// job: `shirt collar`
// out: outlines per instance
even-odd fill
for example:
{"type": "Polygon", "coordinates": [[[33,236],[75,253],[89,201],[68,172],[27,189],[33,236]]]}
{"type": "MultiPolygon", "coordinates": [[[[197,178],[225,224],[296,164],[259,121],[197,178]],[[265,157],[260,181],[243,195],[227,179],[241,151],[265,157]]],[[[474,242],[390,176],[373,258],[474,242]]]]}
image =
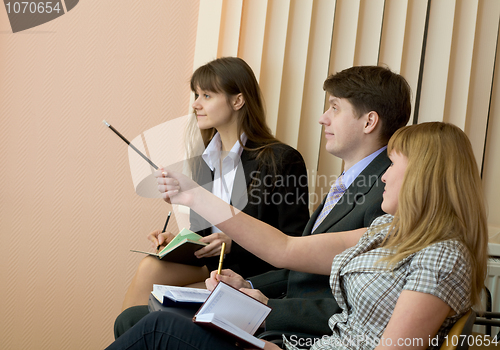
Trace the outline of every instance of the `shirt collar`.
{"type": "MultiPolygon", "coordinates": [[[[221,145],[221,141],[220,134],[217,132],[207,146],[205,150],[202,155],[202,158],[212,171],[215,169],[220,162],[221,145]]],[[[238,162],[244,149],[237,140],[229,152],[228,157],[233,160],[235,166],[238,162]]],[[[244,132],[240,137],[242,144],[245,145],[248,138],[244,132]]],[[[227,159],[227,157],[223,160],[227,159]]]]}
{"type": "Polygon", "coordinates": [[[381,153],[388,147],[384,146],[358,162],[350,168],[344,173],[343,182],[345,188],[348,188],[352,183],[367,166],[381,153]]]}

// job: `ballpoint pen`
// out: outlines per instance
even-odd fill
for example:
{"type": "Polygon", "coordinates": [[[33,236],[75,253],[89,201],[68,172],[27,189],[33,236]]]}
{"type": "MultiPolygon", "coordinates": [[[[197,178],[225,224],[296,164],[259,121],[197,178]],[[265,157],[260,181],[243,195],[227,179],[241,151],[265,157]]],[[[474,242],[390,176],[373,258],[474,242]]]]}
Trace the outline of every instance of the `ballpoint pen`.
{"type": "MultiPolygon", "coordinates": [[[[171,214],[171,211],[169,211],[164,227],[162,231],[163,234],[166,230],[171,214]]],[[[157,248],[157,253],[158,255],[159,249],[161,245],[158,245],[157,248]]]]}

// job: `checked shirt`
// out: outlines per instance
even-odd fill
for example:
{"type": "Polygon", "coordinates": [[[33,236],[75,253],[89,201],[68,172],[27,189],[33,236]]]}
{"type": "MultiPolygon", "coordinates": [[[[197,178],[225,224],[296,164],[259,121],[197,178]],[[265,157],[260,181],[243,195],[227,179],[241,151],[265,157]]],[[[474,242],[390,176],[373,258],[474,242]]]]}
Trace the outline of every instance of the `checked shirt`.
{"type": "MultiPolygon", "coordinates": [[[[330,279],[333,295],[343,312],[332,315],[328,323],[334,333],[328,337],[324,337],[313,345],[311,349],[371,349],[375,348],[389,321],[399,296],[403,290],[422,292],[436,296],[445,302],[455,311],[456,315],[446,318],[438,333],[441,342],[451,328],[455,321],[465,314],[471,307],[470,294],[470,283],[471,273],[467,250],[462,243],[452,240],[435,243],[400,261],[393,270],[386,270],[385,263],[375,264],[379,259],[392,254],[391,250],[380,246],[388,231],[393,218],[391,215],[384,215],[376,219],[360,240],[357,245],[336,256],[333,261],[330,279]],[[375,226],[388,224],[380,229],[375,226]]],[[[425,345],[430,339],[423,339],[425,345]]],[[[287,343],[288,348],[294,347],[287,343]]]]}

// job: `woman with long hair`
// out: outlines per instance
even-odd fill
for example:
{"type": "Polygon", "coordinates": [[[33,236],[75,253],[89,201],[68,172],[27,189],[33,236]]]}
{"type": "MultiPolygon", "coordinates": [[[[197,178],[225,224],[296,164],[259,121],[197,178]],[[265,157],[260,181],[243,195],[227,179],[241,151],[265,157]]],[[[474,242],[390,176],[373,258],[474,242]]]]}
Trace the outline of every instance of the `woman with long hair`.
{"type": "MultiPolygon", "coordinates": [[[[455,322],[479,302],[480,293],[484,286],[487,262],[487,224],[481,182],[471,145],[465,133],[451,124],[435,122],[404,127],[396,132],[389,141],[387,150],[392,164],[382,178],[385,185],[382,208],[387,214],[376,219],[369,228],[354,231],[299,237],[290,237],[246,215],[237,215],[217,225],[230,237],[253,253],[274,265],[300,271],[330,275],[332,292],[342,311],[330,317],[329,324],[333,333],[316,342],[310,349],[415,349],[438,348],[455,322]],[[258,245],[255,235],[266,237],[269,245],[258,245]]],[[[109,348],[135,349],[133,343],[149,344],[154,337],[158,342],[151,348],[162,349],[201,349],[237,349],[230,339],[194,324],[181,316],[152,313],[109,348]]],[[[160,169],[156,173],[160,191],[167,201],[187,205],[209,220],[215,222],[220,222],[220,210],[227,205],[183,176],[167,169],[160,169]]],[[[220,275],[214,272],[208,285],[224,279],[224,272],[220,275]]],[[[265,343],[265,349],[279,349],[275,344],[265,343]]],[[[258,299],[258,291],[244,290],[258,299]]],[[[295,349],[293,342],[286,342],[287,349],[295,349]]]]}
{"type": "MultiPolygon", "coordinates": [[[[194,124],[202,136],[204,147],[203,155],[189,158],[189,163],[194,180],[222,200],[254,218],[290,235],[297,236],[301,234],[309,218],[307,175],[305,164],[299,152],[277,140],[272,134],[266,123],[264,105],[259,86],[251,69],[241,58],[226,57],[214,60],[198,68],[192,76],[190,84],[195,96],[192,106],[194,110],[194,124]]],[[[244,276],[251,276],[268,271],[274,267],[245,250],[222,231],[199,216],[194,210],[190,212],[191,229],[204,237],[200,240],[209,244],[195,253],[202,267],[167,262],[149,256],[142,260],[126,294],[123,306],[124,310],[139,305],[146,305],[154,284],[181,286],[203,286],[211,271],[217,268],[221,247],[224,241],[226,258],[224,264],[244,276]]],[[[128,326],[119,325],[127,319],[126,324],[133,324],[136,320],[130,320],[131,314],[147,314],[147,306],[120,315],[115,324],[115,335],[119,336],[128,326]]],[[[154,231],[148,237],[155,247],[165,245],[174,237],[173,233],[154,231]]]]}

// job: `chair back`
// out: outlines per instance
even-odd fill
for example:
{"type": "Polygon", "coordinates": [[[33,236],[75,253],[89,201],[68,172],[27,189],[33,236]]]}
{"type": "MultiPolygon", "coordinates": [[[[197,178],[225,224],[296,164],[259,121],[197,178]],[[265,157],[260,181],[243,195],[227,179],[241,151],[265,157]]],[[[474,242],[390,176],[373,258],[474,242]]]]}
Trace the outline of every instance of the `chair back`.
{"type": "Polygon", "coordinates": [[[467,350],[469,347],[469,337],[472,333],[472,329],[476,318],[476,313],[472,310],[470,310],[455,323],[449,332],[446,339],[441,346],[439,350],[467,350]]]}

